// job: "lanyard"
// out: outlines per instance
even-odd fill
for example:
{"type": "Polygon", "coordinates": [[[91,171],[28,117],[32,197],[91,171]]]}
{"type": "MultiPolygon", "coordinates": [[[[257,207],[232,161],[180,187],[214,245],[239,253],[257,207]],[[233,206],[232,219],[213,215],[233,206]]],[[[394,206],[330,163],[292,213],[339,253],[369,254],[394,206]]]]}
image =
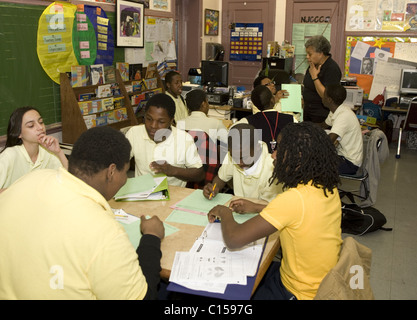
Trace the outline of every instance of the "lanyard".
{"type": "Polygon", "coordinates": [[[268,119],[264,113],[263,111],[262,113],[266,120],[269,126],[272,140],[270,142],[271,148],[274,152],[276,145],[275,137],[278,125],[278,118],[279,114],[277,111],[276,122],[274,131],[273,133],[271,125],[268,119]]]}

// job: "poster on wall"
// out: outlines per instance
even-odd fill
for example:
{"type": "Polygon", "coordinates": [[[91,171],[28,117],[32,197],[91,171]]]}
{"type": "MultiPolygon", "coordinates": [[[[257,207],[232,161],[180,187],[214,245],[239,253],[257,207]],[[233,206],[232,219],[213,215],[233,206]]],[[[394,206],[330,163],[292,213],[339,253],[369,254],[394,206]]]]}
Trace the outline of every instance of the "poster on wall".
{"type": "Polygon", "coordinates": [[[263,35],[263,23],[236,23],[233,29],[231,29],[230,58],[231,61],[258,61],[262,59],[263,35]]]}
{"type": "Polygon", "coordinates": [[[396,32],[413,31],[417,31],[417,2],[413,0],[348,0],[347,10],[346,25],[345,27],[346,31],[391,31],[396,32]]]}
{"type": "Polygon", "coordinates": [[[116,43],[118,47],[133,47],[144,48],[144,4],[139,3],[117,0],[116,11],[117,21],[116,26],[117,30],[116,43]]]}

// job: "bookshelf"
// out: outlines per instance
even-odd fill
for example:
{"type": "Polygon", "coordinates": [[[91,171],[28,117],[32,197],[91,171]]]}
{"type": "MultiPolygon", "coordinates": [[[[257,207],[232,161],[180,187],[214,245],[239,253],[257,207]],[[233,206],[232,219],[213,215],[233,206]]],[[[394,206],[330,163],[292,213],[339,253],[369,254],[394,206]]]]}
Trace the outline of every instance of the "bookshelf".
{"type": "MultiPolygon", "coordinates": [[[[97,112],[88,112],[88,115],[83,113],[79,103],[79,96],[83,94],[94,93],[99,85],[93,85],[78,87],[72,87],[71,80],[66,73],[60,73],[60,80],[61,107],[62,129],[62,139],[63,143],[74,144],[80,135],[88,129],[84,116],[95,116],[100,119],[105,113],[115,111],[120,113],[120,109],[126,108],[126,112],[121,120],[119,118],[114,122],[108,122],[101,125],[107,125],[119,130],[123,128],[139,124],[143,122],[143,109],[141,109],[135,114],[134,110],[138,107],[132,103],[132,95],[143,94],[147,99],[153,94],[159,92],[164,92],[164,86],[158,74],[157,77],[157,89],[147,90],[147,89],[134,92],[128,92],[127,87],[131,86],[133,80],[123,81],[119,71],[116,68],[116,81],[119,85],[120,95],[112,96],[113,99],[123,99],[123,106],[97,112]]],[[[93,98],[83,101],[88,102],[97,103],[97,100],[102,100],[108,98],[93,98]]]]}

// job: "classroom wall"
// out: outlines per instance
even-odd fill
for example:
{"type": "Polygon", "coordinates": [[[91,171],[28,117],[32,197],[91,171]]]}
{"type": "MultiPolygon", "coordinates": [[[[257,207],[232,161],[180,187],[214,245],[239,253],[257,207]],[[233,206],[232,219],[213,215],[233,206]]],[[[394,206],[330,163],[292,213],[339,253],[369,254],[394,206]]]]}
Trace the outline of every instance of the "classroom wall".
{"type": "Polygon", "coordinates": [[[275,34],[274,41],[278,41],[279,45],[280,44],[285,40],[285,29],[286,15],[285,17],[286,9],[286,0],[276,0],[276,8],[275,29],[275,34]]]}
{"type": "Polygon", "coordinates": [[[222,14],[223,16],[222,7],[222,0],[203,0],[202,5],[202,11],[203,9],[202,16],[203,18],[201,22],[203,26],[202,29],[202,59],[205,59],[206,55],[206,43],[209,42],[221,43],[222,27],[222,14]],[[216,10],[220,11],[220,16],[219,21],[220,23],[219,28],[219,32],[218,36],[212,36],[204,35],[204,19],[205,9],[209,9],[216,10]]]}

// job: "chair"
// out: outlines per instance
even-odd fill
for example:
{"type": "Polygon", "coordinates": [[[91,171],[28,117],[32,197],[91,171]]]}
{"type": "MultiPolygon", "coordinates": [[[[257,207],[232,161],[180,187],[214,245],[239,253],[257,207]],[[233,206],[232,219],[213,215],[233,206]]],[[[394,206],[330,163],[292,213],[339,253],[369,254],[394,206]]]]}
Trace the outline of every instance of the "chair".
{"type": "Polygon", "coordinates": [[[209,137],[207,133],[201,130],[186,130],[193,138],[198,151],[200,157],[202,161],[205,174],[205,180],[198,182],[188,182],[187,185],[188,188],[201,189],[208,183],[212,181],[217,174],[220,167],[219,154],[216,143],[209,137]]]}
{"type": "Polygon", "coordinates": [[[414,97],[409,103],[407,114],[405,119],[400,127],[398,142],[396,157],[397,159],[400,158],[401,140],[402,135],[403,131],[417,131],[417,97],[414,97]]]}
{"type": "Polygon", "coordinates": [[[370,283],[370,274],[372,255],[371,249],[359,243],[352,237],[348,237],[344,239],[340,252],[338,263],[328,273],[321,282],[314,300],[374,300],[373,292],[370,283]]]}
{"type": "Polygon", "coordinates": [[[339,175],[342,181],[345,179],[348,180],[360,182],[359,190],[355,191],[347,191],[339,187],[340,198],[346,196],[354,203],[354,197],[358,197],[362,203],[358,204],[362,207],[371,206],[376,202],[377,189],[380,175],[380,163],[384,162],[389,153],[387,138],[383,132],[379,129],[374,129],[363,136],[363,161],[361,166],[356,173],[352,175],[346,174],[341,174],[339,175]]]}

